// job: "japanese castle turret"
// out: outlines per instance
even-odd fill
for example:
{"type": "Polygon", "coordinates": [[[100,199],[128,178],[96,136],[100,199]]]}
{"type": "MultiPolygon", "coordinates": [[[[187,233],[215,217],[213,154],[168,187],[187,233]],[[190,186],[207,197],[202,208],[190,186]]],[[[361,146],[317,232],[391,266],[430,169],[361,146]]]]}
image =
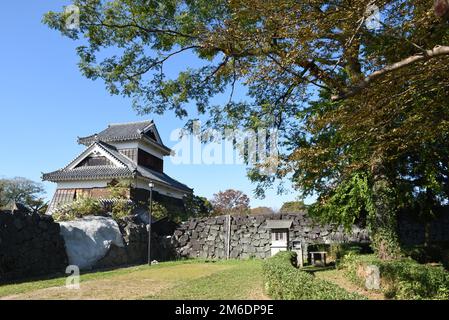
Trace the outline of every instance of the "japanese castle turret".
{"type": "Polygon", "coordinates": [[[154,185],[153,192],[153,197],[155,201],[168,204],[172,207],[184,208],[184,197],[192,193],[192,189],[170,177],[164,171],[164,157],[170,155],[171,150],[163,144],[154,121],[145,121],[121,124],[111,124],[104,130],[96,134],[78,139],[79,144],[86,146],[85,150],[64,168],[50,173],[43,174],[43,180],[57,183],[57,189],[47,211],[51,215],[56,209],[71,202],[80,197],[91,197],[106,201],[110,198],[108,186],[119,181],[128,181],[130,186],[128,198],[135,203],[144,202],[149,200],[150,181],[154,185]]]}

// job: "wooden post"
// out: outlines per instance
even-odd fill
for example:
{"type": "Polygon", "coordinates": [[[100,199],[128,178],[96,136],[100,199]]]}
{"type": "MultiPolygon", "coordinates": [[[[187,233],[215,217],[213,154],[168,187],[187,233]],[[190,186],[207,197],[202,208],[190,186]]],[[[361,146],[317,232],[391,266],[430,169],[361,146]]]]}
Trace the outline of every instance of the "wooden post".
{"type": "Polygon", "coordinates": [[[226,238],[226,259],[229,260],[230,258],[230,251],[231,233],[230,235],[231,229],[231,215],[227,215],[226,238]]]}

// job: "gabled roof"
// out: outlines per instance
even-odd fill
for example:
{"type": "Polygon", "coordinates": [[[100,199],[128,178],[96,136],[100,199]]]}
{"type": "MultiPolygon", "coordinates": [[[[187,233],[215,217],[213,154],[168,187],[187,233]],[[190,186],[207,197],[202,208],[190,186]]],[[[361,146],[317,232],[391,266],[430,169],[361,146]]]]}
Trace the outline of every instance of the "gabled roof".
{"type": "Polygon", "coordinates": [[[116,124],[111,124],[104,130],[98,133],[85,137],[78,137],[78,143],[88,146],[97,141],[110,142],[115,142],[135,140],[143,140],[151,144],[159,147],[169,154],[171,150],[163,144],[158,131],[153,121],[146,121],[116,124]],[[155,139],[150,138],[145,134],[149,132],[153,133],[155,139]]]}
{"type": "Polygon", "coordinates": [[[46,181],[58,182],[63,181],[91,180],[94,179],[109,179],[120,178],[125,179],[130,178],[134,178],[139,176],[167,186],[191,193],[192,189],[163,173],[155,171],[145,167],[138,165],[121,153],[113,146],[101,141],[92,144],[68,165],[64,168],[50,173],[43,174],[42,179],[46,181]],[[100,150],[102,154],[115,161],[117,165],[90,166],[80,167],[75,166],[96,150],[100,150]]]}

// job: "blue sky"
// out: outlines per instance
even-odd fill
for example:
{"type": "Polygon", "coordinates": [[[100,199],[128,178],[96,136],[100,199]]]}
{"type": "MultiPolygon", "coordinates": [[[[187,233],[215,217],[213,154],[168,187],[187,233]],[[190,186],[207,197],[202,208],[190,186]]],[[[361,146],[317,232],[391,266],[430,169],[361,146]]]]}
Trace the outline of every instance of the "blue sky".
{"type": "MultiPolygon", "coordinates": [[[[0,12],[0,32],[2,43],[0,54],[0,177],[22,176],[40,182],[41,172],[49,172],[63,167],[84,149],[76,143],[77,136],[85,136],[101,130],[109,123],[117,123],[150,119],[155,120],[163,140],[170,148],[177,143],[170,140],[170,133],[185,123],[171,114],[138,116],[131,106],[131,100],[118,96],[109,96],[101,81],[94,82],[83,77],[76,66],[78,61],[75,51],[77,43],[61,36],[58,32],[51,30],[41,23],[42,15],[49,10],[59,10],[69,1],[42,0],[38,1],[8,1],[3,3],[0,12]]],[[[294,200],[298,195],[293,191],[287,195],[277,196],[275,190],[268,191],[266,199],[255,199],[252,194],[254,187],[247,179],[244,165],[176,165],[166,158],[165,163],[166,173],[195,189],[195,193],[210,198],[216,192],[230,187],[244,191],[251,197],[251,207],[262,206],[278,208],[286,201],[294,200]]],[[[47,197],[51,197],[56,185],[50,183],[44,183],[47,191],[47,197]]],[[[172,66],[170,72],[176,72],[176,66],[172,66]]]]}

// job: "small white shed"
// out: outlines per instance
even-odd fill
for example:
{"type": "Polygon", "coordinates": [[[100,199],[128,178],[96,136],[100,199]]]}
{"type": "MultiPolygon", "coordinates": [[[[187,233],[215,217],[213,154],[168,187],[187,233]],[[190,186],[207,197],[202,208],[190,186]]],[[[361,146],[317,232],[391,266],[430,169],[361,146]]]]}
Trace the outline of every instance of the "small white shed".
{"type": "Polygon", "coordinates": [[[293,220],[267,220],[266,224],[266,228],[271,230],[271,256],[273,256],[280,251],[287,251],[289,243],[289,231],[293,223],[293,220]]]}

